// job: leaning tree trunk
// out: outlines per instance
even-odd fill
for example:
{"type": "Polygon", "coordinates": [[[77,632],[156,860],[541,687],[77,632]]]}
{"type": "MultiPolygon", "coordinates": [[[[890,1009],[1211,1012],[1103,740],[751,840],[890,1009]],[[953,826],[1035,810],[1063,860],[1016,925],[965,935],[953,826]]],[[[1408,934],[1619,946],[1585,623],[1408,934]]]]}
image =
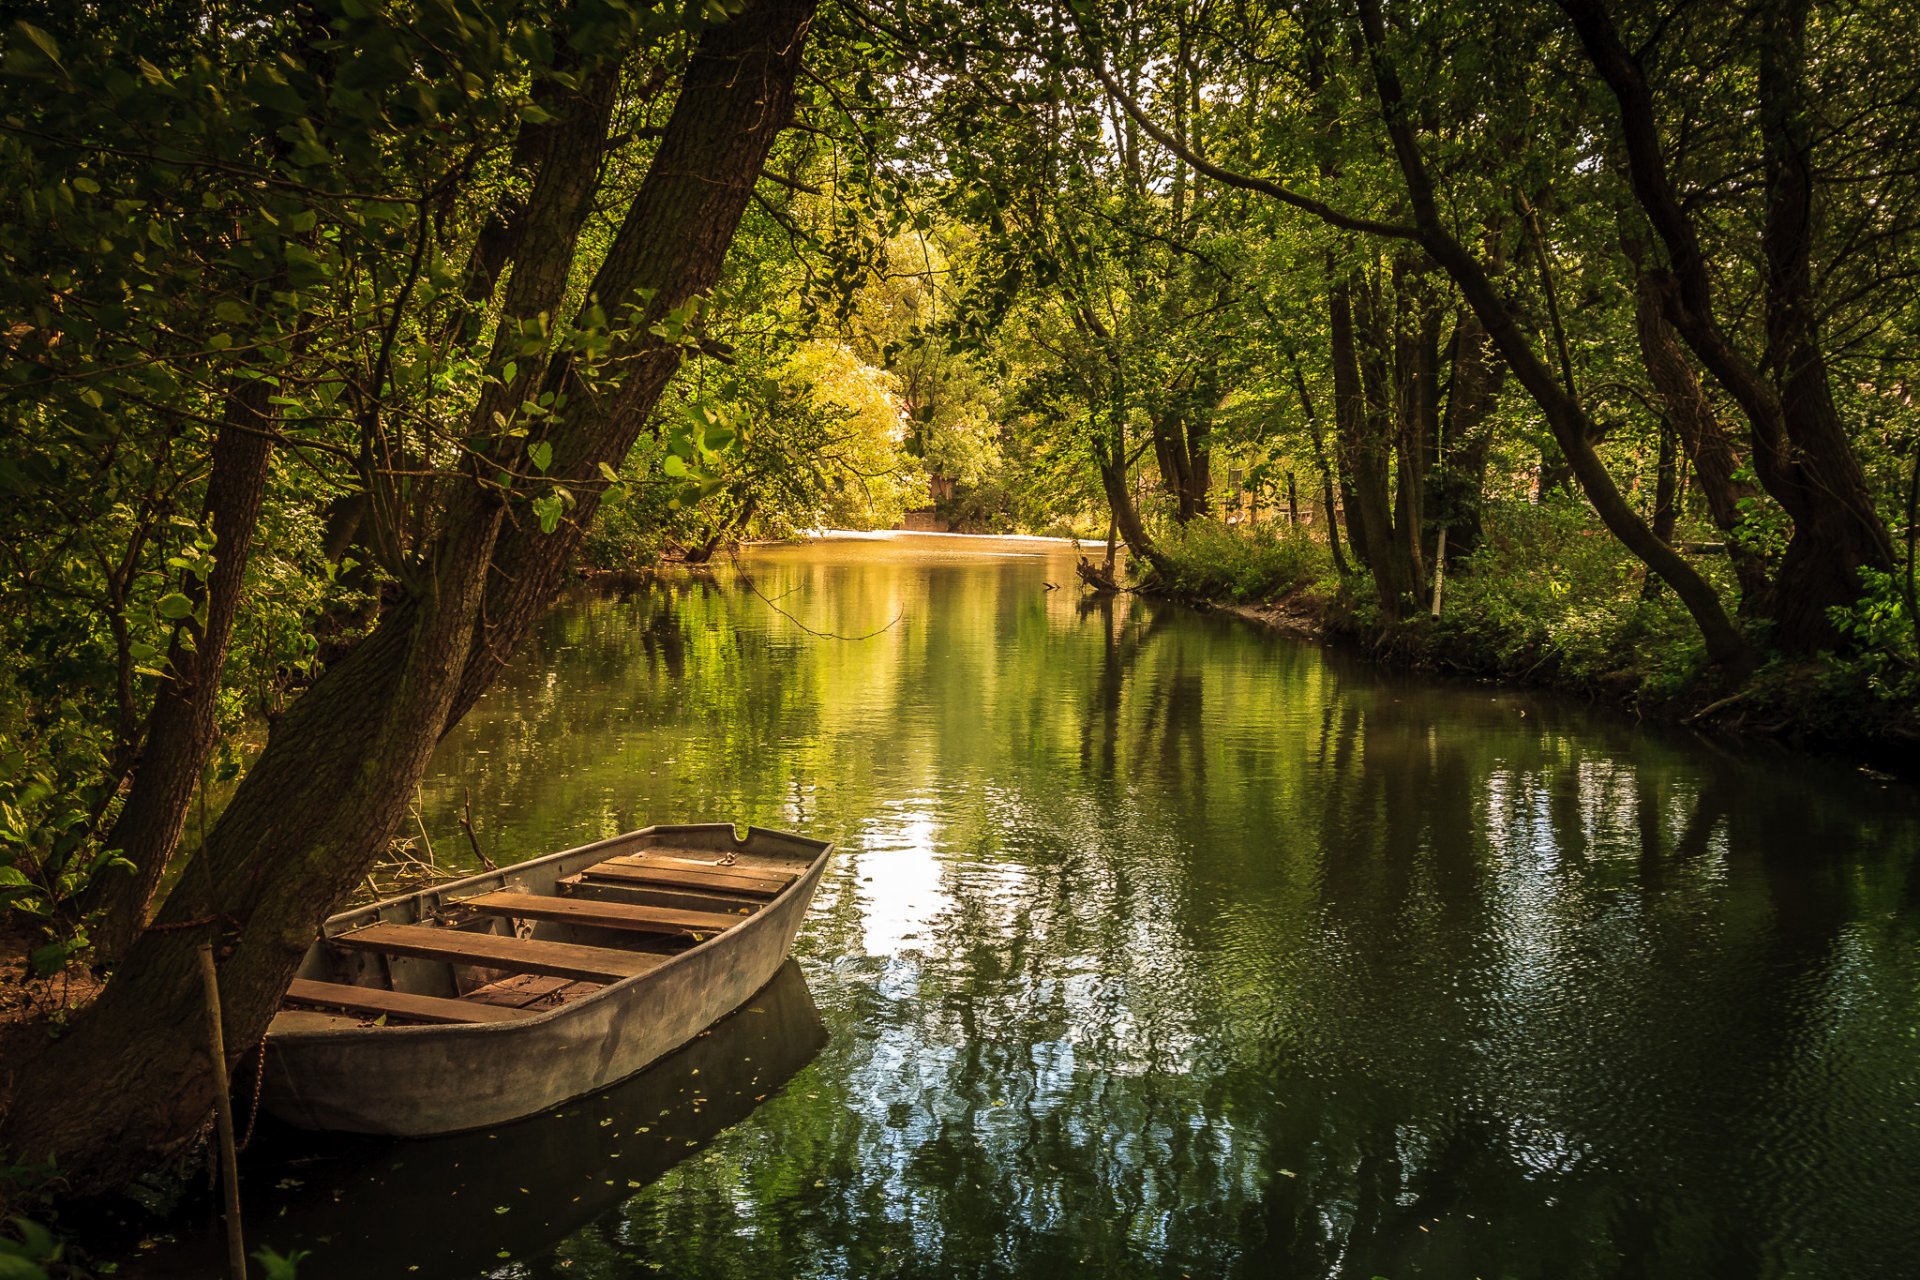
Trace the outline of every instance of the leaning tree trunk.
{"type": "MultiPolygon", "coordinates": [[[[417,564],[417,588],[290,709],[162,910],[159,925],[136,942],[119,974],[62,1039],[19,1068],[0,1143],[15,1158],[54,1158],[75,1191],[118,1185],[194,1139],[212,1104],[193,968],[194,945],[212,934],[226,947],[220,976],[234,1058],[258,1042],[319,922],[359,879],[389,837],[447,724],[479,695],[547,599],[578,526],[548,552],[523,525],[508,526],[489,460],[473,464],[490,474],[466,477],[431,556],[417,564]],[[527,571],[517,580],[502,571],[513,564],[527,571]]],[[[813,11],[811,0],[766,0],[702,34],[656,158],[600,274],[614,299],[661,286],[648,305],[664,312],[710,286],[774,138],[789,119],[801,44],[813,11]]],[[[585,120],[592,147],[560,158],[530,196],[541,231],[572,223],[572,235],[531,234],[508,282],[507,317],[537,315],[558,305],[604,144],[605,116],[585,120]]],[[[613,355],[629,378],[596,414],[577,412],[556,446],[566,445],[566,477],[590,473],[637,430],[679,358],[642,323],[638,338],[613,355]]],[[[485,439],[499,397],[487,396],[474,414],[471,435],[485,439]]],[[[572,369],[557,363],[547,377],[573,379],[572,369]]],[[[592,515],[587,495],[576,519],[592,515]]]]}
{"type": "Polygon", "coordinates": [[[1117,427],[1113,438],[1096,438],[1093,442],[1094,458],[1115,528],[1139,567],[1144,566],[1150,578],[1163,572],[1166,562],[1146,528],[1128,481],[1127,455],[1124,436],[1117,427]]]}
{"type": "Polygon", "coordinates": [[[201,618],[188,617],[175,631],[168,653],[168,679],[161,681],[149,716],[142,754],[131,789],[103,847],[117,850],[133,864],[130,873],[106,875],[84,905],[101,913],[92,934],[95,963],[113,964],[124,954],[144,923],[146,911],[181,836],[192,799],[217,735],[217,707],[222,675],[270,467],[271,438],[263,429],[272,415],[270,382],[249,378],[231,389],[212,447],[212,465],[205,502],[214,538],[214,563],[203,583],[190,578],[182,586],[201,618]]]}
{"type": "MultiPolygon", "coordinates": [[[[768,0],[702,38],[702,59],[689,67],[669,130],[589,292],[609,313],[647,291],[652,298],[635,329],[644,332],[676,307],[712,288],[774,138],[792,116],[792,83],[815,0],[768,0]],[[758,94],[738,82],[743,77],[763,87],[758,94]]],[[[467,712],[552,602],[607,489],[598,467],[605,461],[617,470],[681,362],[682,347],[652,340],[614,357],[626,367],[623,384],[610,397],[585,384],[572,363],[556,363],[545,384],[566,396],[569,409],[564,424],[548,431],[554,454],[547,473],[572,491],[578,503],[552,535],[523,520],[503,531],[484,609],[476,620],[475,644],[454,708],[455,719],[467,712]]]]}
{"type": "Polygon", "coordinates": [[[0,1134],[9,1152],[58,1164],[70,1189],[82,1192],[119,1185],[196,1138],[213,1104],[210,1068],[201,1039],[195,946],[210,937],[222,945],[221,985],[229,1055],[236,1058],[258,1042],[321,917],[354,885],[397,821],[438,737],[469,638],[468,614],[476,607],[501,509],[486,510],[476,489],[472,506],[434,566],[434,592],[397,608],[366,641],[290,708],[150,929],[139,938],[102,994],[78,1015],[71,1030],[21,1069],[0,1134]]]}

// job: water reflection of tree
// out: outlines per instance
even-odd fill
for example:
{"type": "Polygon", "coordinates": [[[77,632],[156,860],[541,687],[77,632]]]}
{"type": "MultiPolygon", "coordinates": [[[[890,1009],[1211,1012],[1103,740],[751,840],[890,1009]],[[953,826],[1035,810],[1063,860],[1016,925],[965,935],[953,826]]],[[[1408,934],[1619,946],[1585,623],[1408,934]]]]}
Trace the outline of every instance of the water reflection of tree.
{"type": "MultiPolygon", "coordinates": [[[[799,587],[810,608],[844,595],[848,631],[905,603],[909,621],[861,649],[794,636],[737,593],[689,591],[671,601],[683,663],[632,660],[630,618],[594,613],[555,641],[599,644],[590,694],[621,709],[581,730],[527,677],[522,771],[497,796],[568,804],[622,782],[639,749],[606,747],[620,733],[681,759],[691,783],[648,782],[652,796],[703,796],[765,814],[807,794],[818,821],[851,838],[802,947],[837,1040],[791,1094],[582,1244],[572,1274],[627,1275],[657,1263],[679,1273],[1006,1274],[1056,1268],[1117,1274],[1619,1274],[1655,1255],[1749,1272],[1806,1208],[1742,1190],[1724,1173],[1756,1152],[1805,1166],[1767,1186],[1797,1188],[1850,1167],[1836,1139],[1811,1152],[1776,1149],[1793,1128],[1771,1113],[1821,1098],[1889,1115],[1895,1041],[1873,1016],[1916,1017],[1899,958],[1913,948],[1911,812],[1863,813],[1857,788],[1835,786],[1832,800],[1748,759],[1712,760],[1689,743],[1514,695],[1382,680],[1204,619],[1130,602],[1049,600],[1019,573],[952,568],[924,574],[842,565],[766,568],[767,594],[799,587]],[[918,937],[880,955],[862,945],[874,906],[860,877],[887,875],[887,858],[935,868],[918,937]],[[528,777],[553,760],[566,777],[528,777]]],[[[1920,1136],[1837,1112],[1819,1124],[1866,1152],[1913,1151],[1920,1136]]],[[[1899,1224],[1858,1222],[1861,1258],[1899,1224]]],[[[1916,1175],[1891,1158],[1890,1185],[1916,1175]]]]}
{"type": "Polygon", "coordinates": [[[1166,611],[1143,608],[1136,597],[1108,595],[1085,596],[1077,602],[1077,611],[1083,623],[1090,623],[1093,634],[1100,638],[1099,660],[1081,726],[1081,768],[1088,776],[1110,785],[1120,778],[1120,738],[1128,684],[1141,655],[1165,621],[1166,611]]]}

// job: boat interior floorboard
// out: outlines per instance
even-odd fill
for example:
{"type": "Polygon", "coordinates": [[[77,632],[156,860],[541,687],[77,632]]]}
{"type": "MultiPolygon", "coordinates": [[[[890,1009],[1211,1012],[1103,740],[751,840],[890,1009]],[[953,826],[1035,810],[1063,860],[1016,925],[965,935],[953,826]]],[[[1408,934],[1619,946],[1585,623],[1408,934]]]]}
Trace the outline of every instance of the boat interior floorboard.
{"type": "Polygon", "coordinates": [[[522,974],[487,984],[464,993],[462,1000],[538,1012],[601,989],[604,984],[545,975],[522,974]]]}
{"type": "Polygon", "coordinates": [[[270,1033],[289,1033],[348,1030],[364,1027],[366,1022],[364,1018],[343,1013],[300,1008],[287,1009],[283,1008],[274,1015],[270,1024],[270,1033]]]}

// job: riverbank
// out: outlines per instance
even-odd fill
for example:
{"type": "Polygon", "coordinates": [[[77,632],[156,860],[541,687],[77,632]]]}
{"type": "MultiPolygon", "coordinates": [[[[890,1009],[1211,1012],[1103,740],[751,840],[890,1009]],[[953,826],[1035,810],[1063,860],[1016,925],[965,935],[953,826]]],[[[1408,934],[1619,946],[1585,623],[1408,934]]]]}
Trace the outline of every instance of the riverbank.
{"type": "Polygon", "coordinates": [[[1482,662],[1460,661],[1457,648],[1435,644],[1437,627],[1429,617],[1404,621],[1385,632],[1359,624],[1352,604],[1320,591],[1305,589],[1253,604],[1188,597],[1184,603],[1234,616],[1289,639],[1326,643],[1384,667],[1548,692],[1705,732],[1771,740],[1790,748],[1845,758],[1878,771],[1920,782],[1920,706],[1874,695],[1856,670],[1835,662],[1769,662],[1744,683],[1733,687],[1708,668],[1678,687],[1651,693],[1633,672],[1621,668],[1612,680],[1568,682],[1540,662],[1530,669],[1502,670],[1494,654],[1482,654],[1482,662]]]}
{"type": "MultiPolygon", "coordinates": [[[[1673,592],[1647,580],[1645,567],[1599,530],[1585,505],[1569,499],[1487,504],[1471,550],[1450,561],[1438,607],[1406,601],[1394,617],[1381,608],[1370,576],[1356,568],[1350,546],[1341,565],[1310,529],[1277,524],[1232,527],[1200,521],[1161,534],[1153,593],[1227,611],[1291,636],[1326,636],[1381,665],[1544,690],[1693,728],[1729,732],[1869,762],[1873,767],[1920,777],[1920,663],[1901,599],[1871,594],[1835,624],[1852,642],[1844,653],[1805,658],[1769,657],[1745,680],[1735,680],[1709,659],[1697,625],[1673,592]]],[[[1739,598],[1724,560],[1699,563],[1726,601],[1739,598]]],[[[1765,650],[1765,634],[1754,624],[1754,642],[1765,650]]]]}
{"type": "MultiPolygon", "coordinates": [[[[1892,656],[1768,663],[1736,686],[1707,662],[1692,622],[1669,592],[1649,595],[1613,543],[1589,536],[1582,510],[1529,507],[1491,513],[1484,548],[1450,573],[1439,618],[1423,609],[1384,626],[1372,602],[1335,571],[1328,549],[1305,531],[1272,525],[1234,528],[1196,524],[1162,542],[1171,576],[1148,593],[1202,609],[1228,613],[1289,639],[1329,642],[1380,666],[1548,692],[1696,730],[1737,735],[1853,760],[1903,777],[1920,778],[1920,700],[1900,696],[1915,674],[1892,656]]],[[[1077,547],[1097,556],[1103,549],[1071,539],[1041,536],[809,529],[804,543],[867,543],[937,555],[1036,556],[1077,547]]]]}

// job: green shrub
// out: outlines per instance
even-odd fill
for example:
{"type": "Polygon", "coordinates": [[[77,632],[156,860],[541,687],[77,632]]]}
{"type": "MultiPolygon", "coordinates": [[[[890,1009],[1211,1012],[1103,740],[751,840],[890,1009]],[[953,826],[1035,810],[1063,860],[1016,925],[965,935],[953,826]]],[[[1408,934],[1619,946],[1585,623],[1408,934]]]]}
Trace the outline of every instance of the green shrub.
{"type": "Polygon", "coordinates": [[[13,1236],[0,1235],[0,1280],[47,1280],[48,1269],[60,1263],[63,1248],[47,1229],[30,1220],[16,1217],[11,1220],[13,1236]]]}
{"type": "Polygon", "coordinates": [[[1326,549],[1301,528],[1275,524],[1228,526],[1216,521],[1196,520],[1168,535],[1160,545],[1167,564],[1162,574],[1163,585],[1174,593],[1212,600],[1242,603],[1274,599],[1296,592],[1325,574],[1330,562],[1326,549]]]}
{"type": "Polygon", "coordinates": [[[1443,665],[1482,674],[1545,680],[1570,690],[1664,698],[1678,694],[1697,678],[1704,666],[1704,648],[1689,614],[1670,590],[1643,599],[1644,568],[1606,531],[1583,501],[1555,499],[1540,504],[1498,503],[1485,508],[1483,543],[1448,575],[1441,616],[1427,638],[1427,655],[1443,665]]]}

